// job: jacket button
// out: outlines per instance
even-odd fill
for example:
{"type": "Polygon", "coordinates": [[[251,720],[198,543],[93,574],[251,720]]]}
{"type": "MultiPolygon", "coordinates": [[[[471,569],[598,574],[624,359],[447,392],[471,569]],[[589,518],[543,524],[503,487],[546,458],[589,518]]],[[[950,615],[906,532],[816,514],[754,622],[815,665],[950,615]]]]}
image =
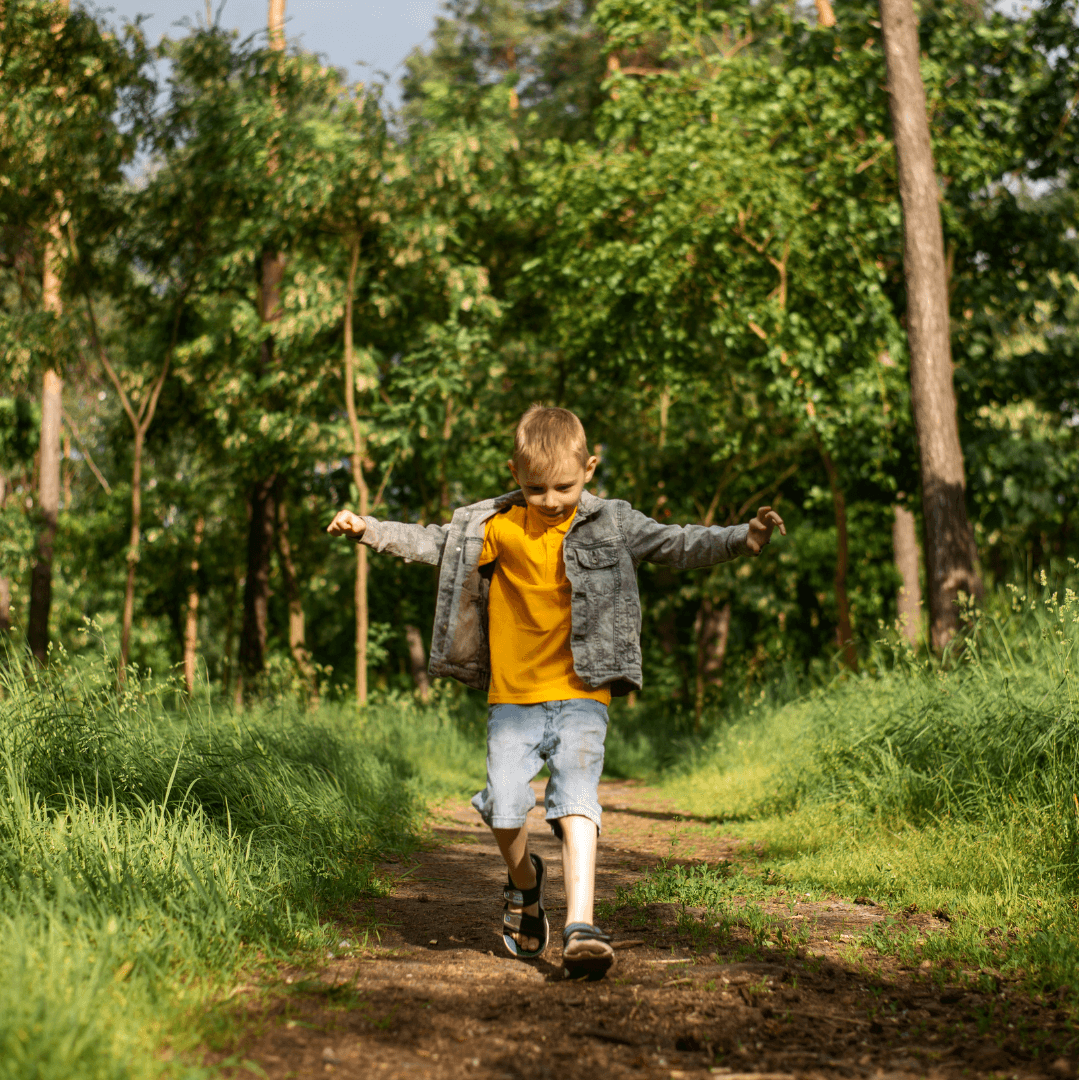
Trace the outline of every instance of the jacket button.
{"type": "Polygon", "coordinates": [[[457,545],[456,549],[457,553],[461,551],[461,547],[457,545]]]}

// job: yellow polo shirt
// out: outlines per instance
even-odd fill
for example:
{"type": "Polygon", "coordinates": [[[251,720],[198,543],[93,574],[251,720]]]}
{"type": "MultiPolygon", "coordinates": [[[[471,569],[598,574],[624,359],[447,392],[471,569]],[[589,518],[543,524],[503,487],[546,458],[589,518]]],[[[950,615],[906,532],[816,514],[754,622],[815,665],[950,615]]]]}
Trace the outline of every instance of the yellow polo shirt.
{"type": "Polygon", "coordinates": [[[497,514],[488,521],[479,565],[495,563],[489,594],[489,634],[492,675],[488,703],[532,704],[548,701],[584,698],[610,703],[611,695],[607,688],[591,689],[575,674],[570,643],[571,623],[571,587],[566,574],[562,545],[576,513],[557,525],[549,525],[531,508],[515,506],[506,512],[497,514]]]}

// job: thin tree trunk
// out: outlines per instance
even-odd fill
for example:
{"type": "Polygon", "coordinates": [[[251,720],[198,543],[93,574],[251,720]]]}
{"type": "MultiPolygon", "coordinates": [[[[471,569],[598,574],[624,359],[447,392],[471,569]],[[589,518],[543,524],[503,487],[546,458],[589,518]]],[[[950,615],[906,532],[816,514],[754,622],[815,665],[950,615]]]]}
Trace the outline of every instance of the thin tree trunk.
{"type": "Polygon", "coordinates": [[[69,432],[63,431],[62,468],[63,509],[70,510],[72,498],[71,475],[71,437],[69,432]]]}
{"type": "Polygon", "coordinates": [[[453,427],[453,398],[449,393],[445,401],[444,422],[442,434],[442,455],[440,467],[440,481],[439,496],[440,518],[443,523],[451,520],[448,468],[449,442],[453,427]]]}
{"type": "MultiPolygon", "coordinates": [[[[11,604],[10,583],[6,575],[0,574],[0,633],[4,633],[11,629],[10,602],[11,604]]],[[[0,512],[3,512],[7,501],[8,485],[6,477],[0,474],[0,512]]]]}
{"type": "Polygon", "coordinates": [[[172,326],[169,344],[159,373],[137,411],[127,393],[110,359],[99,334],[93,307],[89,294],[85,294],[87,313],[91,338],[102,365],[117,392],[133,430],[134,443],[133,452],[131,509],[132,516],[129,544],[126,557],[128,567],[121,630],[121,651],[118,680],[123,685],[130,652],[130,638],[133,619],[135,574],[140,555],[141,531],[141,485],[142,455],[146,434],[153,420],[163,387],[169,371],[177,340],[186,292],[185,288],[179,296],[172,326]]]}
{"type": "MultiPolygon", "coordinates": [[[[238,654],[237,705],[253,688],[252,684],[265,667],[270,568],[275,516],[274,493],[277,476],[273,473],[254,481],[249,497],[250,517],[242,621],[238,654]]],[[[286,262],[284,253],[266,248],[262,254],[259,267],[258,310],[264,333],[259,354],[260,375],[266,373],[275,361],[275,343],[272,327],[282,316],[281,290],[286,262]]],[[[285,0],[269,0],[267,20],[269,47],[279,51],[284,49],[285,0]]],[[[268,175],[275,176],[279,165],[275,135],[268,149],[268,175]]],[[[276,102],[276,87],[272,85],[269,92],[276,102]]]]}
{"type": "Polygon", "coordinates": [[[894,505],[893,539],[894,561],[902,582],[897,592],[897,607],[900,630],[904,637],[913,645],[920,639],[922,628],[922,600],[919,576],[918,542],[914,514],[909,510],[899,505],[894,505]]]}
{"type": "Polygon", "coordinates": [[[131,521],[128,550],[126,555],[127,571],[121,631],[121,644],[120,677],[122,682],[130,654],[130,642],[133,617],[136,568],[140,555],[141,531],[141,483],[142,455],[144,443],[144,431],[136,426],[133,453],[131,508],[131,521]]]}
{"type": "Polygon", "coordinates": [[[199,554],[205,525],[204,516],[200,514],[195,523],[194,538],[194,553],[190,564],[191,578],[189,585],[185,623],[183,664],[185,688],[188,698],[193,694],[197,654],[199,593],[198,588],[199,554]]]}
{"type": "Polygon", "coordinates": [[[223,656],[222,686],[225,697],[229,697],[233,674],[233,658],[235,619],[239,581],[234,568],[231,578],[228,597],[223,656]]]}
{"type": "Polygon", "coordinates": [[[726,602],[717,610],[712,601],[706,598],[702,602],[695,621],[698,642],[695,687],[695,731],[700,731],[706,684],[720,685],[730,628],[731,608],[730,602],[726,602]]]}
{"type": "Polygon", "coordinates": [[[846,586],[846,578],[849,554],[846,509],[846,503],[835,465],[827,449],[819,443],[819,450],[829,482],[834,504],[834,514],[837,532],[837,554],[834,578],[834,589],[838,610],[838,621],[836,635],[838,647],[842,649],[845,662],[853,671],[857,670],[858,664],[850,618],[850,610],[846,586]]]}
{"type": "Polygon", "coordinates": [[[39,510],[41,522],[37,545],[37,555],[31,577],[30,606],[27,637],[31,652],[40,665],[45,666],[48,651],[53,552],[57,528],[60,493],[62,382],[56,371],[49,369],[44,373],[39,458],[39,510]]]}
{"type": "Polygon", "coordinates": [[[959,436],[950,344],[947,275],[939,206],[940,190],[934,170],[925,92],[921,77],[917,23],[912,0],[879,0],[890,110],[893,125],[904,228],[904,257],[912,403],[920,455],[931,645],[940,651],[958,630],[957,593],[982,596],[973,532],[966,514],[964,464],[959,436]]]}
{"type": "Polygon", "coordinates": [[[404,628],[410,663],[411,674],[417,691],[422,703],[427,704],[430,696],[430,682],[428,674],[428,663],[427,656],[420,630],[414,625],[406,624],[404,628]]]}
{"type": "Polygon", "coordinates": [[[239,675],[243,683],[243,689],[237,692],[240,697],[250,694],[259,675],[264,671],[268,620],[268,604],[270,592],[270,568],[274,527],[274,490],[276,483],[276,475],[254,483],[249,498],[250,516],[243,616],[238,659],[239,675]]]}
{"type": "Polygon", "coordinates": [[[268,0],[268,39],[270,48],[278,51],[285,50],[285,34],[284,30],[286,6],[285,0],[268,0]]]}
{"type": "Polygon", "coordinates": [[[298,671],[309,692],[313,694],[315,690],[315,673],[306,643],[306,624],[301,595],[290,543],[287,506],[279,486],[277,501],[277,526],[276,535],[280,567],[285,588],[289,613],[289,648],[298,671]]]}
{"type": "MultiPolygon", "coordinates": [[[[358,512],[362,517],[368,513],[368,489],[363,470],[364,445],[355,402],[355,372],[353,338],[353,295],[360,248],[359,237],[354,237],[350,244],[350,261],[346,287],[344,319],[344,372],[346,408],[352,440],[351,470],[358,494],[358,512]]],[[[355,623],[356,692],[358,706],[366,703],[368,695],[367,676],[368,614],[367,583],[368,563],[366,545],[359,542],[356,546],[357,562],[354,593],[355,623]]]]}

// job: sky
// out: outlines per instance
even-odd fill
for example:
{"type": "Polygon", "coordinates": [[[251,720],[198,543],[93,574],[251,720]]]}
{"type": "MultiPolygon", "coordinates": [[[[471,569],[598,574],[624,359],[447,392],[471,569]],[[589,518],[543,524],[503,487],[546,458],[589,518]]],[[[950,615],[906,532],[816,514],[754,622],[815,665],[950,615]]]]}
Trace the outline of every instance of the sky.
{"type": "MultiPolygon", "coordinates": [[[[331,65],[346,69],[348,81],[375,81],[375,72],[382,70],[392,77],[386,100],[396,105],[400,99],[397,83],[403,73],[402,61],[416,45],[425,45],[443,0],[288,0],[286,8],[286,33],[290,43],[297,41],[307,50],[322,54],[331,65]]],[[[141,14],[149,16],[144,26],[148,42],[155,45],[163,35],[183,35],[182,21],[206,22],[206,0],[101,0],[81,5],[104,14],[107,20],[117,24],[141,14]]],[[[220,26],[238,29],[242,36],[266,30],[267,0],[212,0],[220,26]]]]}

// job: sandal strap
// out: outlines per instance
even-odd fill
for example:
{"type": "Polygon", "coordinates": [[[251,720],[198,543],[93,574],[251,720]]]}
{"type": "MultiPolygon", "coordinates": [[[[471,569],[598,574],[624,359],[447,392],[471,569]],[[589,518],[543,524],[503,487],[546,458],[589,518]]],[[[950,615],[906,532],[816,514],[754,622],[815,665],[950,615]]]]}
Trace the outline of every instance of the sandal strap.
{"type": "Polygon", "coordinates": [[[517,888],[511,881],[503,888],[503,896],[505,901],[516,906],[529,906],[539,902],[541,893],[541,885],[539,881],[534,887],[522,890],[517,888]]]}
{"type": "Polygon", "coordinates": [[[522,913],[506,913],[503,918],[503,928],[512,933],[520,933],[526,936],[543,939],[545,932],[545,919],[540,916],[534,916],[522,913]]]}
{"type": "Polygon", "coordinates": [[[543,889],[544,865],[537,855],[532,856],[536,879],[534,886],[527,889],[519,889],[508,875],[507,883],[503,890],[503,896],[505,901],[516,906],[523,907],[539,903],[543,889]]]}
{"type": "Polygon", "coordinates": [[[580,940],[596,940],[604,942],[611,942],[611,937],[595,925],[582,922],[576,922],[566,925],[563,932],[564,944],[568,943],[572,936],[580,940]]]}

